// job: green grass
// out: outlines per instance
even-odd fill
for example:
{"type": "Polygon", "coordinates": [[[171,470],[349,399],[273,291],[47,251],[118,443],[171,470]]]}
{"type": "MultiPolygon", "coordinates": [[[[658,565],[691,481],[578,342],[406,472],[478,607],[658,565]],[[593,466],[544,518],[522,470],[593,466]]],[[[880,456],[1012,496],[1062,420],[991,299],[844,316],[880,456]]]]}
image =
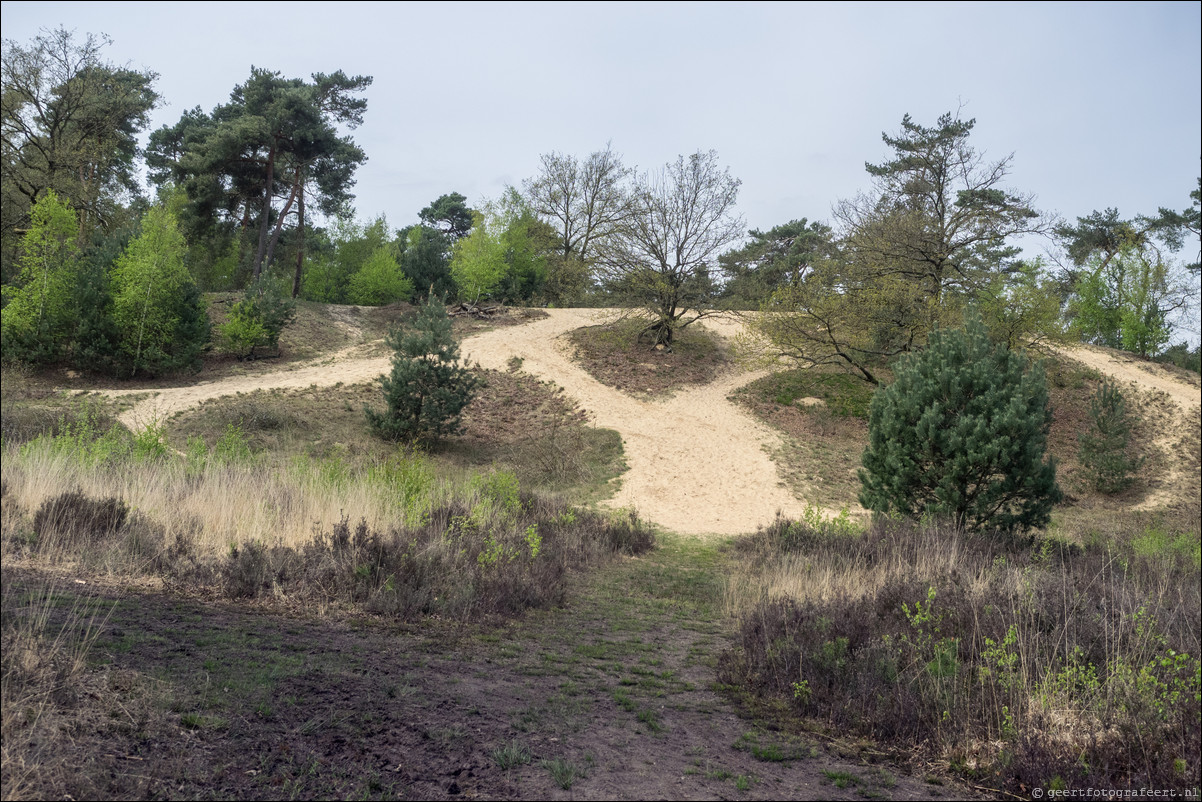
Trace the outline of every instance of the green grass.
{"type": "MultiPolygon", "coordinates": [[[[525,375],[485,372],[486,385],[464,412],[462,433],[433,444],[428,453],[440,473],[453,475],[468,470],[500,468],[514,471],[523,487],[563,493],[582,502],[607,498],[616,488],[615,480],[625,469],[620,435],[613,430],[589,426],[578,412],[551,387],[525,375]]],[[[240,432],[250,453],[275,464],[304,460],[330,464],[331,470],[372,465],[396,456],[400,447],[375,437],[368,428],[363,407],[380,408],[383,397],[376,383],[286,390],[259,391],[210,400],[177,416],[166,426],[170,446],[184,453],[195,440],[215,449],[232,429],[240,432]]]]}
{"type": "Polygon", "coordinates": [[[547,769],[553,781],[563,790],[570,790],[577,780],[588,777],[588,765],[580,765],[562,758],[541,761],[542,767],[547,769]]]}
{"type": "Polygon", "coordinates": [[[494,762],[503,771],[529,764],[532,759],[529,749],[516,740],[512,740],[492,750],[490,754],[494,762]]]}
{"type": "Polygon", "coordinates": [[[742,391],[762,401],[770,401],[782,406],[790,406],[804,398],[817,398],[822,400],[826,409],[838,416],[868,420],[869,409],[875,388],[864,381],[842,372],[818,372],[813,370],[795,369],[778,372],[750,384],[742,391]]]}

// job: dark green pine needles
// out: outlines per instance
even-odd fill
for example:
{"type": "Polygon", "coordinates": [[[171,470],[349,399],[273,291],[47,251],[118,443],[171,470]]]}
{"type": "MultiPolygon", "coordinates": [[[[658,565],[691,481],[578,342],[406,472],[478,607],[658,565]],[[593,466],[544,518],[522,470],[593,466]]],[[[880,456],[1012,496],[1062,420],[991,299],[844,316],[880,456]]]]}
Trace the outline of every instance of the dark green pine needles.
{"type": "Polygon", "coordinates": [[[452,335],[451,322],[442,303],[432,297],[420,310],[412,330],[396,329],[388,335],[387,344],[394,349],[391,375],[379,377],[387,406],[383,413],[364,407],[367,418],[374,432],[386,440],[429,441],[457,432],[461,413],[471,400],[480,382],[459,360],[459,347],[452,335]]]}
{"type": "Polygon", "coordinates": [[[876,392],[870,411],[870,442],[862,458],[860,503],[874,511],[888,514],[949,517],[957,527],[969,530],[991,530],[1012,534],[1046,525],[1053,505],[1061,499],[1053,461],[1044,459],[1046,440],[1052,416],[1043,371],[1018,353],[990,341],[980,320],[970,320],[965,330],[935,330],[925,351],[909,356],[896,369],[896,382],[876,392]]]}

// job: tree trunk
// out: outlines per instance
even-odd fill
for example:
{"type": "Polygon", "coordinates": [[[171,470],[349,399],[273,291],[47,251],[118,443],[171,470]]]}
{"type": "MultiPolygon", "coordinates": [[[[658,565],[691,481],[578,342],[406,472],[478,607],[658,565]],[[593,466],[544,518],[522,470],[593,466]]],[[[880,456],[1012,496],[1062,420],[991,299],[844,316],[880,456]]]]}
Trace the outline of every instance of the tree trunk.
{"type": "Polygon", "coordinates": [[[298,226],[299,236],[296,267],[293,284],[292,295],[294,299],[298,297],[301,287],[305,246],[304,191],[304,178],[302,172],[298,179],[299,184],[298,205],[298,226]]]}
{"type": "Polygon", "coordinates": [[[274,260],[274,252],[278,243],[284,224],[293,204],[296,200],[298,189],[298,185],[294,183],[291,193],[280,214],[275,225],[263,263],[265,267],[270,267],[274,260]]]}
{"type": "Polygon", "coordinates": [[[272,203],[272,191],[274,180],[274,163],[276,155],[276,151],[274,141],[268,155],[266,183],[264,189],[263,201],[260,216],[260,222],[259,241],[255,259],[252,265],[252,281],[257,285],[261,272],[268,239],[268,229],[270,225],[270,215],[272,203]]]}

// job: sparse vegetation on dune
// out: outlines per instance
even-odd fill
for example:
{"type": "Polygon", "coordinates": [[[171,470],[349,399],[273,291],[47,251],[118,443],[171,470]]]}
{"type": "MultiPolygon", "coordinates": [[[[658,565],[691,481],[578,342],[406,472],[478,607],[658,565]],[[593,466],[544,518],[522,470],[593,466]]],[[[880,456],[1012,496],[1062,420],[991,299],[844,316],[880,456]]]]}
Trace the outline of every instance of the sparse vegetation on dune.
{"type": "MultiPolygon", "coordinates": [[[[658,677],[659,634],[704,617],[710,629],[688,654],[707,682],[716,676],[772,736],[732,736],[733,750],[756,764],[706,769],[695,781],[770,793],[746,778],[827,757],[815,747],[795,750],[785,732],[844,732],[904,754],[938,776],[947,770],[982,788],[1191,786],[1198,776],[1199,514],[1196,501],[1151,514],[1123,511],[1148,493],[1148,475],[1117,496],[1103,496],[1075,477],[1078,436],[1089,424],[1088,402],[1101,377],[1066,363],[1051,363],[1049,383],[1055,415],[1048,446],[1065,457],[1071,494],[1032,547],[930,524],[829,519],[814,511],[799,521],[782,520],[725,550],[673,537],[643,561],[612,560],[651,547],[651,533],[633,518],[575,509],[560,499],[595,499],[621,459],[620,444],[590,426],[572,401],[522,371],[515,360],[507,372],[483,371],[486,384],[464,415],[464,431],[422,453],[373,438],[360,411],[380,393],[372,384],[251,393],[214,400],[137,435],[115,426],[116,402],[51,394],[32,381],[5,382],[2,553],[6,573],[5,648],[5,796],[17,798],[71,786],[51,728],[89,726],[98,706],[141,705],[135,729],[170,739],[176,730],[226,745],[237,705],[209,702],[202,675],[188,675],[168,704],[142,688],[143,678],[117,690],[89,680],[89,647],[100,642],[109,661],[127,639],[101,624],[107,609],[61,587],[38,597],[41,578],[71,576],[106,587],[169,587],[177,599],[225,600],[270,630],[269,614],[303,615],[319,630],[352,615],[407,622],[410,632],[436,632],[451,623],[486,640],[501,622],[532,609],[547,626],[570,615],[631,637],[642,662],[613,685],[620,645],[611,635],[570,648],[573,659],[552,663],[540,634],[532,648],[538,676],[564,674],[563,706],[607,704],[649,738],[671,738],[675,712],[656,701],[658,677]],[[650,594],[636,621],[625,608],[566,611],[601,582],[614,593],[650,594]],[[37,651],[10,649],[26,621],[43,621],[37,651]],[[579,690],[581,658],[599,661],[595,688],[579,690]],[[37,715],[8,716],[18,701],[37,715]],[[74,702],[55,695],[75,688],[74,702]]],[[[741,394],[749,407],[814,448],[862,448],[869,391],[843,374],[788,374],[765,377],[741,394]]],[[[585,790],[609,771],[603,762],[583,773],[580,752],[539,749],[536,714],[506,713],[510,725],[473,747],[513,790],[534,781],[585,790]],[[531,762],[497,770],[488,752],[505,743],[529,744],[531,762]]],[[[266,729],[287,702],[277,692],[249,691],[239,696],[266,729]]],[[[423,736],[437,755],[449,755],[474,736],[442,723],[423,736]]],[[[371,795],[371,782],[352,772],[344,781],[319,772],[304,787],[371,795]]],[[[823,762],[834,784],[856,785],[865,773],[823,762]]],[[[1135,421],[1136,443],[1148,454],[1147,433],[1162,420],[1135,421]]],[[[829,471],[830,460],[808,451],[797,468],[829,471]]],[[[855,489],[824,477],[833,506],[855,489]]],[[[473,660],[510,654],[502,639],[473,660]]],[[[159,646],[132,647],[154,662],[159,646]]]]}

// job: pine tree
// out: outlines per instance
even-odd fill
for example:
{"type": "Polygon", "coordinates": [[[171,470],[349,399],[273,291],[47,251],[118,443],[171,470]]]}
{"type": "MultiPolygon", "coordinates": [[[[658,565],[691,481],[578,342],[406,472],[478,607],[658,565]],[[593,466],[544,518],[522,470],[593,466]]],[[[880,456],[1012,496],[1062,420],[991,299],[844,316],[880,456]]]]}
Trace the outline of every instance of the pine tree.
{"type": "Polygon", "coordinates": [[[374,432],[384,439],[414,441],[431,440],[458,432],[460,414],[471,400],[480,382],[459,360],[459,347],[452,335],[451,322],[441,301],[431,298],[420,310],[412,331],[397,329],[389,334],[386,343],[395,350],[391,375],[379,377],[387,407],[383,413],[365,407],[367,419],[374,432]]]}
{"type": "Polygon", "coordinates": [[[876,392],[870,411],[870,443],[862,458],[860,503],[874,511],[915,517],[930,515],[950,517],[956,526],[970,530],[989,529],[1011,534],[1046,525],[1053,505],[1061,499],[1053,461],[1044,459],[1047,434],[1052,417],[1043,371],[1003,344],[992,344],[980,320],[970,320],[965,330],[934,330],[926,349],[903,360],[896,369],[896,382],[876,392]]]}
{"type": "Polygon", "coordinates": [[[1103,382],[1092,397],[1090,409],[1091,423],[1090,428],[1079,436],[1078,459],[1094,489],[1105,494],[1116,493],[1124,489],[1131,483],[1134,473],[1142,464],[1144,460],[1128,456],[1131,426],[1124,399],[1117,386],[1109,382],[1103,382]]]}

